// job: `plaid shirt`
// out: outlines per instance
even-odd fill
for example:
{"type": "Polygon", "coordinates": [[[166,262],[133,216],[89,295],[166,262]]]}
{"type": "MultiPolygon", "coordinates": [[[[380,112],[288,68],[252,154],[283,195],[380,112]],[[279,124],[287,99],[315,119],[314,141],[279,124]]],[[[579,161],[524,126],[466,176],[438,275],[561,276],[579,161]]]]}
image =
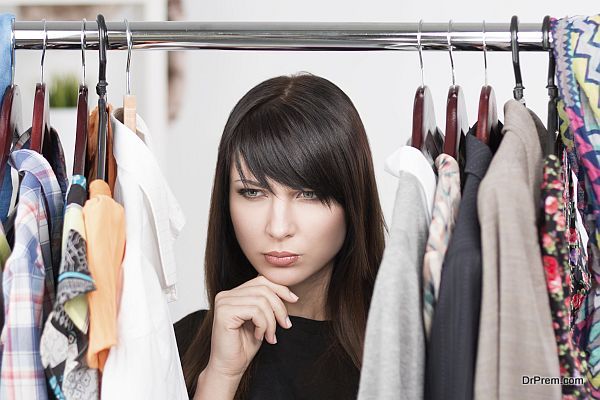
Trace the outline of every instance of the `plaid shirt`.
{"type": "Polygon", "coordinates": [[[17,150],[12,153],[10,159],[11,165],[24,175],[19,191],[19,200],[15,225],[15,242],[13,251],[5,266],[3,276],[4,308],[6,319],[0,340],[3,347],[0,380],[0,398],[4,400],[21,399],[47,399],[46,382],[39,351],[40,338],[43,322],[50,313],[54,300],[53,259],[57,257],[51,249],[57,241],[60,250],[60,234],[62,227],[64,196],[55,174],[46,159],[38,153],[28,150],[17,150]],[[54,233],[60,228],[59,235],[54,233]]]}

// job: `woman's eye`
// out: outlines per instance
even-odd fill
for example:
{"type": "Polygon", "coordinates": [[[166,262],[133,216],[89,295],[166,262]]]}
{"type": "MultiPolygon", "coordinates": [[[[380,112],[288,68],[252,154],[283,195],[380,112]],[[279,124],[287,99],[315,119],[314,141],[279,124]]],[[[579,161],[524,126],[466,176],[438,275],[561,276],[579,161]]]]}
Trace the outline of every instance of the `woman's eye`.
{"type": "Polygon", "coordinates": [[[316,193],[313,191],[303,191],[302,193],[301,191],[301,196],[303,199],[312,200],[317,198],[316,193]]]}
{"type": "Polygon", "coordinates": [[[249,198],[255,198],[260,196],[261,191],[256,189],[240,189],[239,192],[242,196],[249,198]]]}

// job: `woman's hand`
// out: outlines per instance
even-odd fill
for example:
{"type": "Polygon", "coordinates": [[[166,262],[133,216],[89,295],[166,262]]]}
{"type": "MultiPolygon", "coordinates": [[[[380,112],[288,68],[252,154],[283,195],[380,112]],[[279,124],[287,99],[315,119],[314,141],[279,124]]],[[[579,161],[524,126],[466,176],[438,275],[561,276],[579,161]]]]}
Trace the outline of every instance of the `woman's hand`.
{"type": "Polygon", "coordinates": [[[291,327],[286,307],[283,301],[295,302],[299,299],[285,286],[273,283],[263,276],[259,276],[231,290],[219,292],[215,298],[215,304],[211,344],[211,353],[207,368],[218,375],[240,379],[243,374],[256,354],[265,338],[271,345],[276,343],[275,332],[277,323],[287,329],[291,327]]]}

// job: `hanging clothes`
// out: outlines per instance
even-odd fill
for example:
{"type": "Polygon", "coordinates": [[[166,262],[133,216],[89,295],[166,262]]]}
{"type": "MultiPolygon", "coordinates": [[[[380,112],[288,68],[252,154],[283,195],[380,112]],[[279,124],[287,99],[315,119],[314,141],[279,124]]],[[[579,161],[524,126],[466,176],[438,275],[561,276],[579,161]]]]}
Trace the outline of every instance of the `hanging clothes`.
{"type": "Polygon", "coordinates": [[[137,131],[133,132],[123,124],[123,108],[118,108],[109,116],[113,134],[113,151],[117,166],[117,178],[115,186],[115,199],[125,208],[127,246],[122,266],[124,277],[123,293],[118,318],[118,340],[110,350],[102,381],[102,393],[105,398],[188,399],[184,378],[167,301],[176,300],[176,269],[174,243],[185,223],[184,215],[169,187],[153,154],[150,132],[142,119],[137,115],[137,131]]]}
{"type": "Polygon", "coordinates": [[[63,194],[53,171],[46,159],[36,152],[26,149],[14,151],[10,157],[11,166],[24,174],[20,189],[20,194],[15,225],[15,243],[13,251],[6,264],[3,276],[5,324],[2,334],[2,359],[0,381],[0,398],[8,400],[19,399],[47,399],[46,382],[39,351],[39,340],[43,323],[49,314],[54,300],[53,264],[54,254],[60,254],[60,246],[56,251],[55,242],[60,243],[60,233],[58,229],[62,229],[63,205],[63,194]]]}
{"type": "Polygon", "coordinates": [[[86,355],[88,347],[88,332],[89,320],[86,294],[96,289],[88,268],[87,259],[85,225],[83,215],[83,206],[87,198],[86,180],[84,176],[74,175],[69,191],[64,221],[62,252],[63,256],[57,286],[57,298],[52,312],[47,320],[41,337],[40,352],[48,381],[56,399],[85,399],[90,400],[99,399],[99,382],[97,369],[89,368],[86,361],[86,355]]]}
{"type": "Polygon", "coordinates": [[[96,179],[89,185],[89,198],[83,208],[87,246],[88,266],[97,289],[87,293],[90,321],[89,332],[89,346],[87,354],[87,363],[90,368],[97,368],[102,372],[111,347],[117,343],[117,315],[122,286],[122,272],[121,268],[125,247],[125,217],[123,207],[113,200],[109,186],[105,181],[96,179]]]}
{"type": "MultiPolygon", "coordinates": [[[[9,212],[15,205],[17,190],[13,192],[13,187],[18,188],[19,179],[17,171],[8,163],[5,169],[4,181],[0,198],[0,215],[3,216],[2,222],[4,223],[8,218],[9,212]]],[[[62,192],[66,185],[60,183],[67,180],[65,166],[61,163],[61,159],[64,164],[64,157],[60,155],[63,152],[56,130],[52,129],[50,135],[57,138],[49,142],[53,145],[43,149],[45,158],[52,161],[50,165],[55,174],[62,192]],[[59,155],[55,157],[50,156],[54,151],[59,155]]],[[[4,260],[2,264],[3,267],[11,252],[10,248],[12,243],[14,243],[14,232],[4,232],[3,225],[0,225],[2,231],[0,235],[0,251],[4,260]]],[[[29,149],[31,132],[31,128],[19,136],[19,137],[13,144],[12,151],[24,149],[29,149]]],[[[0,304],[4,310],[3,290],[0,284],[0,304]]],[[[0,330],[4,325],[4,314],[1,315],[0,322],[0,330]]],[[[52,248],[57,249],[55,241],[52,248]]],[[[2,276],[2,268],[0,268],[0,279],[2,276]]],[[[54,285],[54,278],[51,283],[54,285]]],[[[53,253],[57,253],[56,249],[53,253]]]]}
{"type": "Polygon", "coordinates": [[[386,170],[399,178],[389,238],[376,279],[368,317],[358,399],[421,399],[423,394],[425,359],[425,341],[422,312],[422,265],[431,217],[436,183],[436,177],[425,156],[418,149],[404,145],[386,160],[386,170]]]}
{"type": "MultiPolygon", "coordinates": [[[[482,267],[480,226],[477,211],[477,195],[480,184],[486,173],[493,156],[490,147],[475,137],[476,123],[465,137],[465,152],[466,158],[464,187],[455,227],[444,258],[438,300],[432,323],[431,336],[428,344],[426,374],[425,399],[457,399],[468,400],[472,399],[478,336],[481,299],[481,271],[482,267]]],[[[502,130],[502,124],[498,123],[498,129],[502,130]]]]}
{"type": "Polygon", "coordinates": [[[547,133],[539,118],[516,100],[510,100],[504,105],[505,122],[502,141],[479,188],[477,203],[479,220],[481,225],[482,255],[482,297],[475,379],[475,399],[513,399],[518,398],[561,399],[561,390],[559,385],[524,385],[523,377],[556,377],[560,375],[551,315],[538,240],[537,215],[542,177],[542,153],[541,142],[547,138],[547,133]]]}
{"type": "Polygon", "coordinates": [[[10,87],[12,72],[12,41],[11,37],[12,31],[12,22],[15,18],[15,15],[10,13],[0,13],[0,105],[2,104],[2,100],[7,87],[10,87]]]}
{"type": "Polygon", "coordinates": [[[452,157],[443,153],[434,160],[438,175],[432,216],[423,264],[423,316],[426,338],[430,338],[431,323],[438,297],[443,261],[450,238],[453,230],[461,199],[461,191],[460,172],[458,162],[452,157]]]}
{"type": "MultiPolygon", "coordinates": [[[[3,184],[0,195],[0,217],[4,224],[7,220],[10,212],[15,205],[16,199],[16,192],[18,192],[18,175],[11,166],[9,162],[4,171],[3,184]],[[13,187],[17,188],[17,190],[13,191],[13,187]]],[[[17,138],[13,138],[12,151],[23,149],[29,149],[30,144],[31,128],[26,131],[17,138]]]]}
{"type": "MultiPolygon", "coordinates": [[[[88,183],[94,181],[97,177],[97,164],[98,142],[98,128],[99,122],[98,107],[96,107],[89,113],[88,124],[88,134],[86,154],[86,165],[85,170],[88,183]]],[[[106,175],[109,188],[111,193],[114,193],[115,182],[116,180],[117,168],[113,153],[113,135],[111,123],[108,123],[106,146],[107,161],[106,164],[106,175]]],[[[113,107],[111,104],[107,104],[109,115],[112,113],[113,107]]]]}
{"type": "MultiPolygon", "coordinates": [[[[566,238],[566,230],[565,209],[563,199],[564,186],[562,180],[560,163],[556,155],[548,155],[544,161],[544,176],[542,184],[542,210],[543,220],[540,231],[540,244],[546,281],[552,313],[553,324],[557,345],[561,376],[565,378],[574,378],[585,377],[587,370],[587,364],[584,352],[574,346],[570,333],[570,272],[568,256],[568,242],[566,238]]],[[[589,389],[584,385],[565,385],[561,386],[564,399],[589,399],[589,389]]]]}
{"type": "Polygon", "coordinates": [[[552,21],[553,48],[556,62],[559,92],[560,97],[559,112],[563,106],[565,111],[558,114],[569,126],[565,144],[569,149],[570,166],[580,180],[578,209],[583,216],[588,230],[590,243],[587,252],[589,269],[593,274],[595,285],[582,306],[576,322],[577,336],[586,336],[579,339],[579,343],[584,345],[588,354],[589,366],[588,380],[592,386],[594,397],[600,397],[600,310],[600,254],[598,246],[600,242],[600,143],[600,106],[599,102],[600,84],[600,60],[597,56],[600,39],[597,34],[600,21],[600,15],[586,17],[578,16],[552,21]],[[570,149],[568,139],[572,139],[574,145],[570,149]]]}
{"type": "MultiPolygon", "coordinates": [[[[6,89],[10,86],[12,70],[12,43],[11,39],[12,29],[12,22],[15,18],[14,14],[6,13],[0,14],[0,106],[1,106],[6,89]]],[[[5,168],[4,174],[1,178],[2,182],[0,194],[0,221],[5,222],[8,215],[8,209],[11,203],[12,189],[11,168],[5,168]]]]}

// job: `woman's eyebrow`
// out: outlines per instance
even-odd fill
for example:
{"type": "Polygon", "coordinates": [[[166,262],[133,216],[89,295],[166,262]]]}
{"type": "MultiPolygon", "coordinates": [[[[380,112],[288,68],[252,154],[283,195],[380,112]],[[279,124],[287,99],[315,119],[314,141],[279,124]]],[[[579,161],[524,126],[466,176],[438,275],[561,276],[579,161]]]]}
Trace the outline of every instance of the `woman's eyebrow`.
{"type": "Polygon", "coordinates": [[[265,188],[266,187],[259,183],[259,182],[247,179],[237,179],[239,180],[235,180],[235,182],[241,182],[245,184],[248,184],[256,186],[263,188],[265,188]]]}

